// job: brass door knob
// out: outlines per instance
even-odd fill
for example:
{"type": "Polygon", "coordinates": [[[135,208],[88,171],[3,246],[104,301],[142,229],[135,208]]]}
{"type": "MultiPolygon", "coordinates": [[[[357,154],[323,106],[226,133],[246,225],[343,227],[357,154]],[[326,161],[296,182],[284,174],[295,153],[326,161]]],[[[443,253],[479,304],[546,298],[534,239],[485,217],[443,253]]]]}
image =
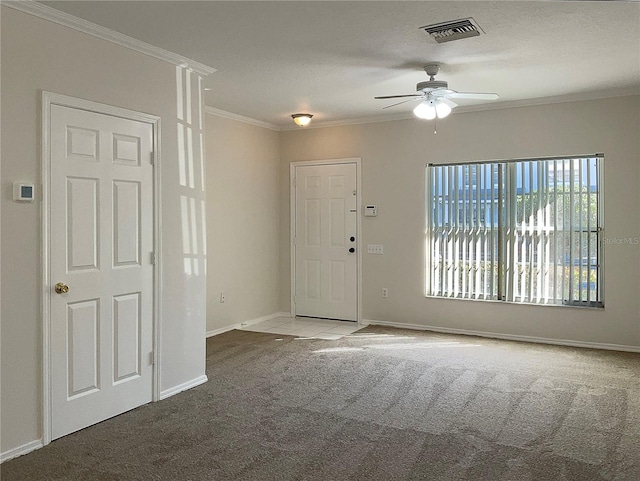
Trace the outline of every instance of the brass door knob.
{"type": "Polygon", "coordinates": [[[60,282],[55,285],[55,292],[58,294],[63,294],[68,292],[69,291],[69,287],[63,283],[60,282]]]}

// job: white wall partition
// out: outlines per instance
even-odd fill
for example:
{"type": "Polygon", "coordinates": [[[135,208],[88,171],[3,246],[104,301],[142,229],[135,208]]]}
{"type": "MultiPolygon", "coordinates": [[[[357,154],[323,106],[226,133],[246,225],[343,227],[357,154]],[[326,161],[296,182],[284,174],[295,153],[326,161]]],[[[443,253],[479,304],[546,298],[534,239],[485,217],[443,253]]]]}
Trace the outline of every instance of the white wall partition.
{"type": "Polygon", "coordinates": [[[42,381],[40,223],[40,115],[41,90],[53,92],[155,115],[160,118],[161,137],[158,141],[162,162],[162,198],[157,216],[161,225],[161,250],[162,262],[160,327],[162,362],[160,366],[160,391],[164,397],[204,381],[206,284],[204,270],[206,237],[200,220],[204,215],[204,200],[199,83],[198,75],[169,63],[42,19],[2,6],[1,25],[2,68],[1,89],[2,192],[1,353],[2,374],[0,451],[3,459],[39,447],[42,437],[42,381]],[[38,198],[32,203],[14,203],[8,185],[17,180],[34,182],[38,198]]]}
{"type": "Polygon", "coordinates": [[[278,164],[279,160],[279,133],[269,128],[223,117],[217,113],[206,114],[206,167],[208,179],[207,202],[208,219],[207,316],[207,332],[211,335],[227,330],[240,323],[278,314],[279,270],[278,248],[280,215],[278,200],[279,190],[278,164]]]}

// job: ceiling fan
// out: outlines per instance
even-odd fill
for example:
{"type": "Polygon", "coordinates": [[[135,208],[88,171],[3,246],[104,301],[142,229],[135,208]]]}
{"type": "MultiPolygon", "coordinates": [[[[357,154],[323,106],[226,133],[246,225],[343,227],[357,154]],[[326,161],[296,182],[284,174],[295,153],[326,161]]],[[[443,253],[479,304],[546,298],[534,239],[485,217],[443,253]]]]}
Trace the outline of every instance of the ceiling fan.
{"type": "Polygon", "coordinates": [[[433,63],[424,66],[424,70],[430,78],[428,81],[417,83],[416,90],[419,93],[402,95],[380,96],[373,98],[382,99],[409,98],[382,108],[385,109],[413,101],[420,100],[422,101],[413,111],[417,117],[428,120],[436,118],[445,118],[457,105],[452,99],[495,100],[499,98],[499,95],[494,93],[482,93],[460,92],[449,89],[446,81],[435,80],[435,75],[439,73],[440,64],[433,63]]]}

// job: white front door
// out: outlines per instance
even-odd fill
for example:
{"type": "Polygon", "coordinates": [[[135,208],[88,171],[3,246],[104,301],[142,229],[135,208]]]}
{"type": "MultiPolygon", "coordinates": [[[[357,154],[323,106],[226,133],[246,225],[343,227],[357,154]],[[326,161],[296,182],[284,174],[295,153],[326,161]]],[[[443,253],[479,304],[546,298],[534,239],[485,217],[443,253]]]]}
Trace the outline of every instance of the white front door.
{"type": "Polygon", "coordinates": [[[305,165],[295,166],[295,236],[294,241],[295,259],[294,315],[356,321],[357,317],[357,228],[356,163],[341,164],[305,165]]]}
{"type": "Polygon", "coordinates": [[[50,272],[51,300],[50,313],[51,434],[54,439],[152,401],[153,291],[153,168],[152,164],[153,126],[149,124],[52,104],[50,130],[50,272]]]}

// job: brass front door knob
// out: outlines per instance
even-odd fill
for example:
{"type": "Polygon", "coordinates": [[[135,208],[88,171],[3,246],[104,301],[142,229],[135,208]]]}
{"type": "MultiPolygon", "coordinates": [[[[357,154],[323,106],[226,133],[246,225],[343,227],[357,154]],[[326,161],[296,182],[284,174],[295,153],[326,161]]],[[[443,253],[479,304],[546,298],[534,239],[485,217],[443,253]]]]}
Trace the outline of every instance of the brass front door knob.
{"type": "Polygon", "coordinates": [[[69,287],[63,283],[60,282],[55,285],[55,292],[58,294],[63,294],[68,292],[69,291],[69,287]]]}

